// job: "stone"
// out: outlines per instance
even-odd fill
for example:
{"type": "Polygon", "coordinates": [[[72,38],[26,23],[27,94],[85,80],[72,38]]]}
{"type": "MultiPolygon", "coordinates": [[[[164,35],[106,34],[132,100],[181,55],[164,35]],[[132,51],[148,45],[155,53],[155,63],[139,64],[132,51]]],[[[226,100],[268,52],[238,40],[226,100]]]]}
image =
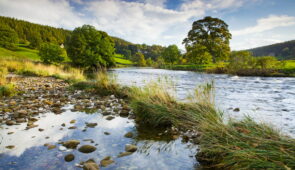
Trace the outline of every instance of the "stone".
{"type": "Polygon", "coordinates": [[[133,133],[131,132],[129,132],[125,134],[124,137],[128,138],[132,138],[133,137],[133,133]]]}
{"type": "Polygon", "coordinates": [[[91,159],[87,160],[87,161],[83,163],[83,170],[99,170],[99,167],[98,166],[93,159],[91,159]]]}
{"type": "Polygon", "coordinates": [[[56,145],[47,145],[48,150],[52,150],[52,149],[56,148],[56,145]]]}
{"type": "Polygon", "coordinates": [[[114,119],[116,117],[110,116],[109,115],[106,119],[106,120],[110,120],[109,121],[114,119]]]}
{"type": "Polygon", "coordinates": [[[135,145],[130,144],[126,144],[125,147],[125,151],[128,152],[135,152],[137,150],[137,146],[135,145]]]}
{"type": "Polygon", "coordinates": [[[76,123],[76,120],[71,120],[70,123],[72,124],[76,123]]]}
{"type": "Polygon", "coordinates": [[[129,111],[127,110],[121,110],[120,115],[122,117],[128,117],[129,115],[129,111]]]}
{"type": "Polygon", "coordinates": [[[15,132],[9,132],[6,134],[10,135],[14,133],[15,132]]]}
{"type": "Polygon", "coordinates": [[[16,123],[22,123],[26,122],[26,119],[22,118],[18,118],[17,120],[16,118],[16,123]]]}
{"type": "Polygon", "coordinates": [[[111,164],[114,163],[113,159],[112,161],[110,156],[109,156],[107,157],[105,157],[102,161],[101,159],[100,164],[102,167],[106,167],[111,164]]]}
{"type": "Polygon", "coordinates": [[[66,126],[65,123],[62,123],[61,126],[65,127],[66,126]]]}
{"type": "Polygon", "coordinates": [[[13,145],[9,145],[4,148],[11,149],[15,148],[15,146],[13,145]]]}
{"type": "Polygon", "coordinates": [[[62,145],[67,148],[70,149],[76,149],[77,147],[80,143],[80,141],[76,140],[67,140],[69,141],[62,142],[62,145]]]}
{"type": "Polygon", "coordinates": [[[104,132],[105,135],[110,135],[110,133],[108,132],[104,132]]]}
{"type": "Polygon", "coordinates": [[[97,123],[87,123],[86,121],[86,126],[91,128],[95,128],[93,127],[97,126],[97,123]]]}
{"type": "Polygon", "coordinates": [[[45,130],[41,128],[37,129],[41,132],[45,130]]]}
{"type": "Polygon", "coordinates": [[[75,158],[76,157],[72,154],[67,154],[64,158],[64,159],[66,162],[70,162],[74,160],[75,158]]]}
{"type": "Polygon", "coordinates": [[[133,152],[121,152],[118,156],[118,157],[122,157],[131,155],[133,152]]]}
{"type": "Polygon", "coordinates": [[[83,153],[90,153],[95,151],[96,149],[97,148],[91,145],[84,145],[82,146],[77,150],[83,153]]]}
{"type": "Polygon", "coordinates": [[[11,126],[16,124],[16,122],[11,120],[7,120],[6,123],[6,125],[11,126]]]}
{"type": "Polygon", "coordinates": [[[232,111],[239,112],[241,110],[238,108],[236,108],[232,111]]]}
{"type": "Polygon", "coordinates": [[[72,126],[67,129],[76,129],[78,127],[74,126],[72,126]]]}

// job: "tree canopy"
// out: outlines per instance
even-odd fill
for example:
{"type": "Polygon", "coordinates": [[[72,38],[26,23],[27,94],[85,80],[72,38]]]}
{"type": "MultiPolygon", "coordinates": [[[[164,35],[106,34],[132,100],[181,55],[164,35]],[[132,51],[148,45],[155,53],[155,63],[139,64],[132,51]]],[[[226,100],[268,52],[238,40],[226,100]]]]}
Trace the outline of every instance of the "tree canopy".
{"type": "Polygon", "coordinates": [[[8,49],[14,49],[16,46],[17,41],[18,43],[18,38],[17,34],[13,29],[6,25],[0,24],[0,46],[8,49]]]}
{"type": "Polygon", "coordinates": [[[58,64],[64,61],[65,58],[63,54],[64,54],[64,52],[62,48],[58,45],[50,43],[45,43],[41,45],[39,52],[40,57],[42,61],[43,62],[47,64],[58,64]]]}
{"type": "Polygon", "coordinates": [[[187,39],[186,37],[183,41],[183,45],[184,44],[188,53],[198,50],[194,47],[197,47],[203,51],[203,48],[200,48],[200,45],[206,47],[208,53],[212,56],[213,62],[225,60],[227,59],[230,53],[229,40],[231,39],[231,35],[228,29],[228,25],[222,20],[217,18],[213,18],[209,16],[208,16],[203,19],[195,21],[192,25],[192,29],[188,32],[187,39]],[[198,46],[195,45],[198,44],[198,46]]]}
{"type": "Polygon", "coordinates": [[[81,27],[75,28],[71,35],[66,43],[67,54],[72,61],[75,65],[89,69],[97,69],[103,67],[110,67],[115,65],[115,62],[113,58],[114,52],[115,51],[114,44],[112,40],[107,33],[100,31],[96,30],[93,26],[88,25],[84,25],[81,27]]]}
{"type": "Polygon", "coordinates": [[[177,61],[178,61],[178,60],[181,55],[179,50],[177,46],[175,45],[169,45],[167,48],[166,47],[162,53],[163,59],[164,57],[165,62],[173,64],[177,61]]]}
{"type": "Polygon", "coordinates": [[[146,62],[145,57],[142,53],[139,52],[137,53],[133,56],[132,55],[132,60],[135,64],[136,63],[137,66],[144,66],[142,67],[146,66],[146,62]]]}

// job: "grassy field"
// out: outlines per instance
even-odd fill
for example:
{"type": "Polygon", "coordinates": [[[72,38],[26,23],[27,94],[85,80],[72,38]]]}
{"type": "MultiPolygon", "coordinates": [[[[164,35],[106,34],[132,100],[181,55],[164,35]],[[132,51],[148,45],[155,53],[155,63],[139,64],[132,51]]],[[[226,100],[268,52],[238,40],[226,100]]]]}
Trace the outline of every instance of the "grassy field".
{"type": "Polygon", "coordinates": [[[11,58],[22,59],[26,59],[36,61],[40,61],[40,58],[38,54],[38,50],[34,50],[23,47],[19,47],[14,51],[8,50],[0,47],[0,57],[3,58],[7,57],[11,58]]]}
{"type": "Polygon", "coordinates": [[[123,56],[119,54],[116,54],[114,58],[117,65],[120,66],[129,66],[133,65],[133,62],[129,60],[123,58],[123,56]]]}

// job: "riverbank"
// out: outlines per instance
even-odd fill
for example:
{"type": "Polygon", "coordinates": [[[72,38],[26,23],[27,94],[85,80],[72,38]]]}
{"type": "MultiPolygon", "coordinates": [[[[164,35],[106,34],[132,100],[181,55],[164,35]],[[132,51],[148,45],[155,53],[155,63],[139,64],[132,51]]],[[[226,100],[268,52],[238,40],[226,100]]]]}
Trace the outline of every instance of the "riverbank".
{"type": "MultiPolygon", "coordinates": [[[[80,99],[86,99],[81,101],[87,103],[74,106],[74,109],[85,109],[84,106],[91,111],[96,104],[86,102],[92,99],[96,100],[95,96],[104,96],[108,97],[112,96],[123,99],[129,104],[124,107],[133,110],[136,123],[140,125],[144,125],[153,129],[163,128],[169,130],[172,136],[178,137],[180,133],[184,140],[199,144],[200,151],[195,157],[207,167],[213,168],[234,169],[249,169],[268,168],[279,169],[294,168],[294,157],[295,153],[294,139],[286,136],[264,124],[257,123],[250,119],[239,121],[232,120],[227,123],[224,122],[222,113],[216,109],[212,100],[214,93],[212,84],[208,84],[199,88],[189,103],[184,103],[177,101],[163,84],[151,84],[142,88],[121,86],[113,79],[101,72],[97,76],[95,81],[80,81],[72,85],[72,89],[88,92],[87,98],[80,97],[80,94],[73,96],[69,95],[72,100],[80,99]]],[[[17,102],[27,101],[33,104],[39,98],[35,96],[32,98],[24,98],[17,102]]],[[[55,101],[48,101],[48,105],[62,102],[54,100],[56,96],[48,94],[47,98],[55,101]]],[[[50,83],[45,83],[49,85],[42,85],[43,92],[48,93],[43,88],[50,88],[50,83]]],[[[60,107],[56,107],[53,112],[59,113],[63,111],[60,107]]],[[[28,122],[27,127],[36,128],[33,123],[28,122]]],[[[17,120],[9,114],[9,118],[17,124],[17,120]]],[[[23,111],[16,110],[19,115],[25,115],[23,111]]],[[[124,117],[125,111],[118,113],[124,117]]],[[[61,90],[61,93],[67,95],[67,92],[61,90]]],[[[4,114],[12,110],[4,110],[4,114]]],[[[11,101],[5,101],[5,103],[11,103],[11,101]]],[[[26,116],[24,120],[30,120],[26,116]]],[[[29,88],[29,90],[34,90],[34,88],[29,88]]],[[[6,124],[10,122],[5,121],[6,124]]]]}
{"type": "Polygon", "coordinates": [[[250,76],[271,77],[295,77],[295,61],[293,60],[286,60],[284,65],[280,68],[276,69],[245,69],[231,70],[226,67],[227,63],[219,64],[213,64],[193,65],[163,65],[158,68],[162,69],[176,70],[187,71],[192,71],[208,73],[213,74],[225,74],[241,76],[250,76]]]}

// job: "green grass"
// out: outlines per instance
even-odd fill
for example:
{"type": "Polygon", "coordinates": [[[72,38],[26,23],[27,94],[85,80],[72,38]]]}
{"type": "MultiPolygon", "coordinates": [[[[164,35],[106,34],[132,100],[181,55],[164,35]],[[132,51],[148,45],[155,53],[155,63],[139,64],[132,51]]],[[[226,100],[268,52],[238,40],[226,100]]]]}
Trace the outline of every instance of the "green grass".
{"type": "Polygon", "coordinates": [[[35,50],[23,47],[24,46],[20,46],[16,48],[18,49],[13,50],[13,51],[3,48],[0,47],[0,58],[9,57],[9,58],[22,59],[27,59],[35,61],[40,61],[40,56],[38,54],[38,50],[35,50]]]}
{"type": "Polygon", "coordinates": [[[129,65],[133,65],[133,62],[129,60],[125,59],[124,59],[122,55],[116,54],[114,57],[115,61],[117,64],[117,65],[121,66],[119,65],[124,66],[129,65]]]}

